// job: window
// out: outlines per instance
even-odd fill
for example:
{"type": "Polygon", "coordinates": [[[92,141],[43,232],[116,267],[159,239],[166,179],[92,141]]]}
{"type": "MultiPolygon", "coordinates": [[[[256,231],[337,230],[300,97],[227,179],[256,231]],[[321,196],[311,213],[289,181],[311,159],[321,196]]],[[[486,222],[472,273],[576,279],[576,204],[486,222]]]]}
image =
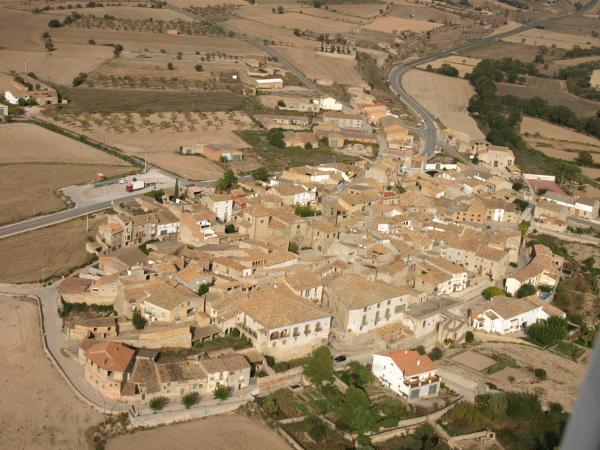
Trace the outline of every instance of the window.
{"type": "Polygon", "coordinates": [[[406,307],[406,305],[402,304],[395,306],[394,310],[394,314],[398,314],[405,311],[406,307]]]}
{"type": "Polygon", "coordinates": [[[433,384],[429,386],[429,390],[428,395],[432,396],[437,394],[437,384],[433,384]]]}
{"type": "Polygon", "coordinates": [[[421,389],[417,388],[410,391],[409,399],[411,400],[414,400],[419,398],[420,390],[421,389]]]}

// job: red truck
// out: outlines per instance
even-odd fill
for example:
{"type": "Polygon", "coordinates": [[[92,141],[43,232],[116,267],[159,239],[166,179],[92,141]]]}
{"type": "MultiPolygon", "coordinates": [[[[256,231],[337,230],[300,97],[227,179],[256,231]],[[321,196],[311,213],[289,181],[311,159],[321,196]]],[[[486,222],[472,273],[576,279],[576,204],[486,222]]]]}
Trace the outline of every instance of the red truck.
{"type": "Polygon", "coordinates": [[[127,184],[126,186],[126,190],[127,192],[131,192],[139,190],[144,188],[145,186],[145,181],[141,181],[137,180],[139,181],[134,181],[127,184]]]}

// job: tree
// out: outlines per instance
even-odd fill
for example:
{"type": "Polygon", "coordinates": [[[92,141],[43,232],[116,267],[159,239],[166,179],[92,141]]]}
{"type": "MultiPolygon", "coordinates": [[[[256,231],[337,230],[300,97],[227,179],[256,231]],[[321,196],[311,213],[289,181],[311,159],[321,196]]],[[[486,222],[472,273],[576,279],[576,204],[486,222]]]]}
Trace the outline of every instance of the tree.
{"type": "Polygon", "coordinates": [[[547,377],[547,373],[545,369],[541,368],[536,368],[534,371],[534,375],[540,380],[545,380],[547,377]]]}
{"type": "Polygon", "coordinates": [[[468,345],[469,344],[473,343],[475,338],[473,332],[471,331],[467,331],[465,335],[465,341],[468,345]]]}
{"type": "Polygon", "coordinates": [[[256,169],[252,171],[251,170],[251,175],[254,180],[258,181],[262,181],[266,182],[268,180],[269,176],[267,169],[264,167],[260,167],[256,169]]]}
{"type": "Polygon", "coordinates": [[[147,322],[147,320],[142,316],[141,312],[137,309],[135,309],[133,313],[132,320],[132,322],[134,326],[137,330],[140,330],[144,328],[147,322]]]}
{"type": "Polygon", "coordinates": [[[438,347],[434,347],[428,355],[431,360],[434,361],[441,359],[443,356],[443,354],[442,350],[438,347]]]}
{"type": "Polygon", "coordinates": [[[198,72],[202,72],[203,70],[203,66],[200,64],[196,64],[195,66],[195,70],[198,72]]]}
{"type": "Polygon", "coordinates": [[[234,233],[237,231],[235,227],[235,225],[230,223],[225,226],[225,233],[229,234],[234,233]]]}
{"type": "Polygon", "coordinates": [[[350,384],[351,384],[357,387],[362,388],[373,381],[374,377],[372,372],[370,368],[364,366],[356,361],[351,361],[348,365],[349,378],[350,384]]]}
{"type": "Polygon", "coordinates": [[[95,40],[90,38],[88,41],[88,44],[92,45],[96,45],[96,41],[95,40]]]}
{"type": "Polygon", "coordinates": [[[520,191],[523,189],[524,185],[522,181],[520,180],[515,180],[512,185],[512,189],[516,191],[520,191]]]}
{"type": "Polygon", "coordinates": [[[88,77],[88,74],[83,72],[82,72],[73,79],[72,84],[75,87],[80,85],[84,83],[88,77]]]}
{"type": "Polygon", "coordinates": [[[527,328],[527,334],[531,339],[540,345],[545,346],[550,346],[555,344],[565,338],[568,334],[567,320],[557,316],[552,316],[545,323],[541,322],[535,323],[531,325],[527,328]]]}
{"type": "Polygon", "coordinates": [[[191,408],[191,407],[199,402],[199,394],[196,392],[192,392],[190,393],[182,396],[181,401],[181,402],[185,407],[187,409],[191,408]]]}
{"type": "Polygon", "coordinates": [[[288,251],[297,254],[299,249],[298,246],[298,244],[292,241],[291,240],[288,246],[288,251]]]}
{"type": "Polygon", "coordinates": [[[581,151],[583,152],[579,152],[579,156],[576,160],[577,163],[583,166],[594,166],[594,162],[592,154],[588,151],[581,151]]]}
{"type": "Polygon", "coordinates": [[[325,346],[321,346],[311,352],[304,365],[304,375],[308,377],[314,385],[321,386],[326,381],[332,382],[333,378],[333,360],[329,348],[325,346]]]}
{"type": "Polygon", "coordinates": [[[235,183],[237,182],[237,178],[232,170],[228,168],[228,170],[224,172],[223,177],[218,180],[216,186],[217,190],[224,192],[230,190],[235,183]]]}
{"type": "Polygon", "coordinates": [[[57,19],[53,19],[48,22],[48,27],[52,28],[56,28],[61,27],[61,24],[59,20],[57,19]]]}
{"type": "Polygon", "coordinates": [[[501,288],[494,286],[490,286],[482,291],[482,294],[485,299],[489,300],[494,297],[498,295],[504,295],[505,293],[501,288]]]}
{"type": "Polygon", "coordinates": [[[229,386],[217,386],[215,390],[213,392],[214,398],[223,401],[231,397],[232,393],[232,388],[229,386]]]}
{"type": "Polygon", "coordinates": [[[174,66],[173,63],[169,62],[167,65],[167,69],[170,70],[174,70],[174,66]]]}
{"type": "Polygon", "coordinates": [[[124,49],[124,47],[120,44],[115,44],[113,52],[116,57],[120,56],[120,55],[124,49]]]}
{"type": "Polygon", "coordinates": [[[269,130],[267,134],[267,139],[270,145],[280,148],[284,148],[285,146],[284,136],[283,131],[281,128],[274,128],[270,130],[269,130]]]}
{"type": "Polygon", "coordinates": [[[523,220],[519,225],[519,227],[521,234],[522,237],[526,236],[531,224],[531,222],[526,220],[523,220]]]}
{"type": "Polygon", "coordinates": [[[281,99],[277,101],[277,106],[281,108],[284,107],[286,107],[286,103],[282,100],[281,99]]]}
{"type": "Polygon", "coordinates": [[[521,287],[517,290],[516,295],[517,298],[521,298],[529,296],[534,294],[538,291],[537,290],[532,284],[528,283],[521,285],[521,287]]]}
{"type": "Polygon", "coordinates": [[[347,390],[340,403],[336,408],[335,412],[341,423],[343,424],[359,435],[362,435],[370,431],[377,429],[377,424],[378,416],[377,412],[370,407],[368,396],[363,390],[351,385],[347,390]]]}
{"type": "Polygon", "coordinates": [[[422,345],[420,345],[413,349],[413,350],[417,352],[420,355],[424,355],[426,354],[426,350],[424,346],[422,345]]]}
{"type": "Polygon", "coordinates": [[[197,293],[201,296],[204,295],[209,292],[210,287],[213,285],[213,282],[209,282],[211,283],[202,283],[199,285],[197,293]]]}
{"type": "Polygon", "coordinates": [[[174,192],[173,197],[175,199],[179,198],[180,192],[179,194],[179,189],[178,178],[177,176],[176,181],[174,188],[174,192]]]}
{"type": "Polygon", "coordinates": [[[160,397],[154,397],[149,401],[149,405],[152,410],[156,412],[157,412],[163,409],[168,403],[168,399],[165,397],[158,396],[160,397]]]}

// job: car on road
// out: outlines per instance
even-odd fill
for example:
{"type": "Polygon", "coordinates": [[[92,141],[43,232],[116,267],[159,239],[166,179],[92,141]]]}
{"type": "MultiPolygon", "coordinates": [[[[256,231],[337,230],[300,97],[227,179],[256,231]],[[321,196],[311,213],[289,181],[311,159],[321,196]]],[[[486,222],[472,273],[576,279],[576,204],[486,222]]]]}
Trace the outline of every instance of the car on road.
{"type": "Polygon", "coordinates": [[[348,358],[344,355],[339,355],[334,358],[334,363],[341,364],[339,363],[344,363],[347,359],[348,358]]]}

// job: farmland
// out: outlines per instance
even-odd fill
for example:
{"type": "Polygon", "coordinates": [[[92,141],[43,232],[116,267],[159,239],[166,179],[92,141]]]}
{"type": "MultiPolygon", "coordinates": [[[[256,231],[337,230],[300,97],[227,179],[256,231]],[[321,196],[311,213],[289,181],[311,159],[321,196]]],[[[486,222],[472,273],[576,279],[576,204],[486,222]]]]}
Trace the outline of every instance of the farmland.
{"type": "Polygon", "coordinates": [[[474,120],[470,117],[466,108],[470,98],[474,95],[474,91],[468,81],[418,70],[411,70],[402,78],[402,83],[407,92],[423,105],[443,123],[446,127],[466,133],[473,139],[483,139],[483,134],[478,128],[474,120]]]}
{"type": "Polygon", "coordinates": [[[600,39],[579,35],[536,29],[534,28],[515,35],[504,38],[503,40],[508,42],[519,43],[532,46],[539,46],[543,45],[549,47],[553,47],[565,49],[570,49],[574,46],[577,45],[583,48],[589,48],[593,46],[600,46],[600,39]]]}
{"type": "Polygon", "coordinates": [[[518,59],[524,62],[529,62],[533,61],[538,51],[536,47],[509,42],[498,41],[494,43],[466,50],[460,53],[472,58],[485,59],[501,59],[509,56],[515,59],[518,59]]]}
{"type": "Polygon", "coordinates": [[[374,31],[386,33],[392,33],[402,31],[412,31],[417,33],[429,31],[439,27],[443,26],[443,23],[438,23],[427,21],[411,19],[399,17],[388,17],[380,17],[376,19],[368,25],[363,27],[364,29],[374,31]]]}
{"type": "Polygon", "coordinates": [[[421,65],[419,68],[424,69],[430,64],[432,68],[436,69],[440,68],[444,64],[448,64],[457,69],[460,77],[464,78],[465,74],[470,74],[473,69],[481,60],[464,56],[456,55],[451,55],[431,62],[431,63],[421,65]]]}
{"type": "Polygon", "coordinates": [[[65,200],[57,195],[57,191],[68,186],[89,182],[100,172],[107,176],[112,176],[127,173],[132,168],[121,160],[78,142],[34,125],[20,123],[1,126],[3,131],[0,135],[0,175],[5,194],[0,201],[3,213],[0,218],[0,223],[7,223],[25,219],[35,215],[44,214],[63,209],[66,205],[65,200]]]}
{"type": "Polygon", "coordinates": [[[542,97],[552,105],[563,105],[574,111],[578,116],[587,117],[594,115],[600,108],[600,103],[580,98],[567,92],[561,80],[536,77],[527,77],[526,85],[519,85],[503,83],[498,84],[498,95],[512,95],[523,98],[542,97]]]}
{"type": "Polygon", "coordinates": [[[0,402],[0,438],[3,448],[47,449],[51,448],[72,449],[88,448],[85,431],[103,420],[102,415],[80,401],[65,383],[42,350],[40,338],[40,324],[38,318],[38,308],[33,301],[14,297],[0,297],[0,349],[4,356],[3,366],[2,391],[10,394],[10,400],[0,402]]]}
{"type": "Polygon", "coordinates": [[[68,273],[74,268],[86,263],[90,260],[90,254],[86,252],[85,247],[89,237],[95,236],[98,226],[104,221],[104,217],[100,214],[89,217],[89,231],[86,232],[86,221],[85,217],[78,218],[55,225],[0,239],[0,255],[11,255],[11,257],[0,260],[0,282],[17,283],[35,282],[41,279],[61,276],[68,273]]]}

